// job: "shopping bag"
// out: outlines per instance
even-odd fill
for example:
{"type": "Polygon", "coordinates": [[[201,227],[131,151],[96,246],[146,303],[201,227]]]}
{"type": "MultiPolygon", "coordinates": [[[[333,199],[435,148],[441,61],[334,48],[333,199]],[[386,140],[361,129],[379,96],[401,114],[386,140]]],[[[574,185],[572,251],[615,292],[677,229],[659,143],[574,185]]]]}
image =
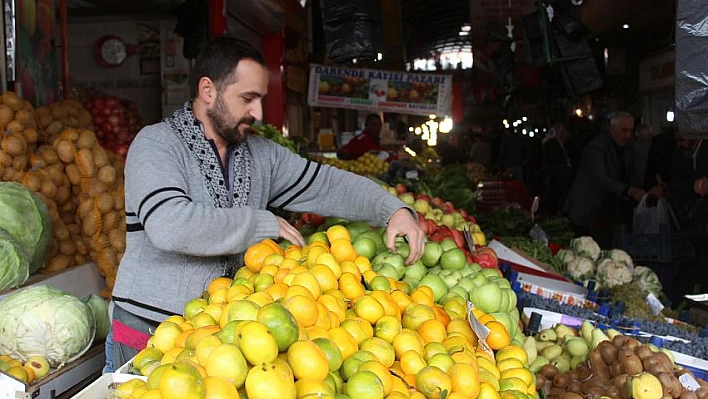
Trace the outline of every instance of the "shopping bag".
{"type": "Polygon", "coordinates": [[[667,230],[669,227],[668,212],[666,200],[663,198],[659,198],[654,206],[650,206],[646,203],[648,194],[644,194],[640,202],[635,208],[633,214],[633,225],[632,234],[660,234],[660,225],[664,225],[667,230]]]}

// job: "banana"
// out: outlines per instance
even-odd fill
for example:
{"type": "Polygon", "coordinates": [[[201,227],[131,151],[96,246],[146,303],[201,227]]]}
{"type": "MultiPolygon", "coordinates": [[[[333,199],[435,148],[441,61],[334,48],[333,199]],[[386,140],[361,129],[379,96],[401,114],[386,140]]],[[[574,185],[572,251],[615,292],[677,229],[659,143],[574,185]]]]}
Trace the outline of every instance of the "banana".
{"type": "Polygon", "coordinates": [[[533,336],[529,336],[525,338],[522,346],[526,354],[528,359],[526,364],[531,364],[536,360],[538,353],[536,346],[536,341],[533,336]]]}
{"type": "Polygon", "coordinates": [[[663,391],[662,386],[658,378],[651,374],[646,372],[643,372],[636,376],[629,377],[627,381],[628,387],[628,393],[630,393],[632,398],[637,399],[661,399],[663,395],[663,391]]]}

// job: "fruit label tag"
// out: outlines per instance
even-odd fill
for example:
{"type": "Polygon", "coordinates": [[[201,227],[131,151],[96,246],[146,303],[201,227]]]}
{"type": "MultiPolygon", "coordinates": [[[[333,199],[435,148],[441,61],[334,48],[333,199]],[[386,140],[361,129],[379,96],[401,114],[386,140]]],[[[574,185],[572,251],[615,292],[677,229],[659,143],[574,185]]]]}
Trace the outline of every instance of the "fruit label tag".
{"type": "Polygon", "coordinates": [[[417,170],[410,170],[405,172],[405,178],[409,180],[417,180],[419,179],[419,175],[417,170]]]}
{"type": "Polygon", "coordinates": [[[683,373],[685,374],[681,374],[678,378],[680,382],[684,388],[690,391],[695,391],[700,388],[700,385],[691,374],[687,373],[683,373]]]}
{"type": "Polygon", "coordinates": [[[468,321],[473,332],[477,335],[478,339],[478,344],[481,345],[482,349],[486,352],[493,356],[493,351],[489,347],[486,342],[486,340],[490,332],[491,331],[478,320],[473,312],[474,306],[473,302],[467,301],[467,307],[468,321]]]}
{"type": "Polygon", "coordinates": [[[663,305],[653,293],[649,293],[646,297],[645,300],[651,311],[654,316],[658,315],[662,311],[664,307],[663,305]]]}

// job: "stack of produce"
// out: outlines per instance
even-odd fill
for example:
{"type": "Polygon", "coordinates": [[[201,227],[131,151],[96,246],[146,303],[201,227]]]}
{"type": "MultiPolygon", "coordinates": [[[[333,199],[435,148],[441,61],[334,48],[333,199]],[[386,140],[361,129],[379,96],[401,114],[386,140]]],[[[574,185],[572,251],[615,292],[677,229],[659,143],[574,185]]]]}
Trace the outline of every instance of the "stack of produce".
{"type": "MultiPolygon", "coordinates": [[[[487,338],[480,340],[469,324],[467,306],[461,294],[449,293],[419,282],[416,288],[375,271],[374,260],[356,253],[352,236],[360,236],[372,230],[351,231],[343,226],[337,225],[310,237],[305,247],[290,245],[283,249],[269,239],[251,246],[245,254],[245,265],[233,279],[219,278],[210,283],[203,297],[193,299],[185,305],[184,314],[172,316],[160,324],[144,349],[133,360],[132,367],[147,378],[146,382],[132,381],[118,387],[122,395],[169,398],[210,396],[291,399],[313,395],[331,397],[340,394],[353,398],[414,398],[418,399],[465,398],[528,398],[536,396],[535,384],[523,348],[510,344],[512,335],[500,319],[478,307],[469,312],[488,330],[487,338]]],[[[398,261],[389,259],[393,254],[385,253],[380,267],[397,273],[398,261]]],[[[480,271],[476,273],[498,291],[501,277],[492,278],[490,268],[490,278],[480,271]]],[[[507,302],[500,314],[507,312],[513,304],[507,302]]]]}
{"type": "Polygon", "coordinates": [[[313,160],[320,163],[337,167],[337,168],[358,174],[367,176],[368,175],[377,176],[387,171],[389,167],[389,162],[379,158],[377,154],[372,153],[368,153],[363,155],[355,160],[341,160],[336,158],[316,157],[313,160]]]}
{"type": "Polygon", "coordinates": [[[42,141],[46,143],[53,143],[56,138],[67,128],[94,130],[92,114],[77,101],[71,99],[50,104],[50,105],[41,107],[36,110],[37,119],[43,131],[44,135],[42,141]]]}
{"type": "Polygon", "coordinates": [[[596,281],[599,287],[610,288],[637,281],[643,291],[659,296],[662,288],[657,274],[647,267],[634,265],[632,258],[622,249],[601,250],[598,244],[589,235],[571,240],[571,249],[561,249],[557,255],[562,262],[567,273],[572,279],[585,285],[591,280],[596,281]]]}
{"type": "MultiPolygon", "coordinates": [[[[42,135],[37,134],[34,112],[29,104],[9,91],[1,96],[0,115],[7,124],[0,148],[0,180],[20,183],[39,196],[39,201],[20,203],[27,196],[8,195],[6,211],[14,209],[40,216],[31,221],[17,212],[6,226],[34,226],[51,221],[51,229],[26,228],[28,232],[50,231],[49,249],[36,252],[41,256],[35,257],[35,243],[15,238],[16,246],[3,237],[3,245],[13,253],[19,253],[15,247],[30,254],[28,261],[30,275],[44,265],[44,270],[54,272],[94,259],[107,282],[106,296],[110,294],[120,258],[125,248],[125,237],[123,179],[123,162],[120,156],[104,150],[91,130],[70,128],[57,132],[58,128],[74,125],[91,125],[86,120],[87,111],[81,109],[78,103],[69,101],[43,108],[37,115],[37,120],[49,130],[42,135]]],[[[12,272],[5,272],[0,278],[0,288],[17,287],[28,279],[18,256],[4,258],[6,264],[14,258],[12,272]]],[[[15,189],[4,185],[5,190],[15,189]]]]}
{"type": "Polygon", "coordinates": [[[0,97],[0,125],[5,126],[0,136],[0,180],[21,182],[28,164],[28,153],[35,150],[39,138],[33,108],[28,102],[22,99],[13,92],[5,92],[0,97]]]}
{"type": "Polygon", "coordinates": [[[129,145],[133,138],[142,127],[142,120],[138,111],[135,103],[126,100],[122,100],[115,96],[105,95],[96,95],[84,103],[84,107],[88,110],[93,118],[96,136],[103,147],[124,157],[127,153],[129,145]]]}
{"type": "Polygon", "coordinates": [[[50,374],[51,368],[57,369],[79,357],[90,348],[94,340],[103,340],[108,332],[109,326],[108,304],[105,300],[92,294],[82,300],[61,290],[45,285],[37,285],[18,290],[0,300],[0,371],[29,384],[50,374]]]}
{"type": "Polygon", "coordinates": [[[675,364],[672,353],[666,349],[643,343],[632,337],[623,335],[617,331],[610,329],[607,334],[584,320],[579,331],[567,326],[560,328],[563,332],[563,339],[558,336],[559,325],[554,329],[547,329],[540,332],[535,337],[528,337],[524,347],[530,359],[535,358],[530,369],[534,370],[538,389],[543,391],[548,398],[579,399],[587,397],[629,398],[638,399],[685,398],[708,398],[708,383],[692,375],[691,371],[675,364]],[[690,374],[698,387],[689,390],[678,379],[684,374],[690,374]],[[553,355],[553,359],[548,358],[547,353],[553,355]]]}

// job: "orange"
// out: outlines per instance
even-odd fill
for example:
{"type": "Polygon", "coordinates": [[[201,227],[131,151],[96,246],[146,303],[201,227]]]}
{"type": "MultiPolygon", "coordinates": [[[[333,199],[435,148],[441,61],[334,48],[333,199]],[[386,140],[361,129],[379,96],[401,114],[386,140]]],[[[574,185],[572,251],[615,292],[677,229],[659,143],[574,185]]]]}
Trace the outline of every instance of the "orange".
{"type": "Polygon", "coordinates": [[[431,289],[426,286],[419,286],[412,290],[409,296],[412,301],[418,304],[422,304],[430,306],[433,306],[434,302],[434,296],[431,289]]]}
{"type": "Polygon", "coordinates": [[[354,301],[354,309],[356,314],[371,324],[375,324],[381,317],[385,315],[385,311],[383,306],[378,300],[370,295],[362,295],[354,301]]]}
{"type": "Polygon", "coordinates": [[[207,377],[203,379],[205,390],[205,399],[230,399],[238,397],[238,392],[235,386],[226,380],[222,378],[214,377],[207,377]]]}
{"type": "Polygon", "coordinates": [[[358,350],[358,346],[357,342],[345,328],[341,327],[332,328],[327,332],[331,341],[337,346],[342,354],[343,359],[347,358],[353,354],[358,350]]]}
{"type": "Polygon", "coordinates": [[[208,285],[206,290],[210,297],[211,297],[216,290],[220,288],[229,288],[233,282],[232,278],[224,277],[219,277],[212,280],[208,285]]]}
{"type": "Polygon", "coordinates": [[[423,340],[426,344],[430,342],[443,342],[447,336],[446,326],[440,321],[436,319],[425,320],[425,321],[419,325],[417,330],[423,340]]]}
{"type": "Polygon", "coordinates": [[[468,350],[463,350],[461,351],[456,351],[453,353],[451,355],[456,364],[469,364],[477,368],[477,361],[474,353],[468,350]]]}
{"type": "Polygon", "coordinates": [[[349,261],[345,261],[341,263],[341,272],[343,273],[347,272],[356,275],[360,281],[362,277],[362,273],[359,269],[353,262],[349,261]]]}
{"type": "Polygon", "coordinates": [[[331,289],[335,289],[338,287],[338,283],[337,278],[331,268],[323,264],[316,264],[310,268],[310,272],[316,279],[323,293],[331,289]]]}
{"type": "Polygon", "coordinates": [[[337,239],[331,242],[330,251],[338,262],[349,261],[354,261],[358,255],[350,241],[346,239],[337,239]]]}
{"type": "Polygon", "coordinates": [[[159,381],[159,389],[162,397],[166,399],[199,399],[205,396],[203,379],[196,367],[187,362],[181,361],[172,364],[162,372],[159,381]]]}
{"type": "Polygon", "coordinates": [[[285,278],[289,273],[291,269],[289,268],[285,268],[281,267],[276,273],[273,277],[274,283],[283,283],[283,282],[285,278]]]}
{"type": "Polygon", "coordinates": [[[320,347],[312,341],[307,340],[305,341],[296,341],[287,349],[287,361],[291,368],[296,379],[306,378],[312,378],[318,380],[324,380],[328,375],[330,370],[329,361],[320,347]]]}
{"type": "Polygon", "coordinates": [[[298,285],[303,286],[309,290],[312,294],[313,298],[316,299],[322,294],[322,289],[316,277],[311,272],[307,271],[299,274],[294,277],[291,285],[298,285]]]}
{"type": "Polygon", "coordinates": [[[349,232],[344,225],[333,225],[326,230],[326,236],[330,243],[331,243],[339,239],[346,239],[347,241],[351,241],[351,236],[349,232]]]}
{"type": "Polygon", "coordinates": [[[301,259],[303,255],[302,250],[302,248],[296,245],[289,245],[284,251],[283,255],[284,255],[286,259],[297,260],[301,259]]]}
{"type": "Polygon", "coordinates": [[[281,282],[277,282],[265,289],[263,292],[267,293],[274,301],[278,301],[277,300],[284,297],[286,292],[287,292],[288,286],[281,282]]]}
{"type": "MultiPolygon", "coordinates": [[[[267,274],[274,277],[276,273],[280,270],[279,266],[274,264],[270,264],[264,263],[264,265],[260,272],[262,274],[267,274]]],[[[267,263],[267,258],[266,261],[267,263]]]]}
{"type": "Polygon", "coordinates": [[[231,286],[227,292],[226,298],[227,302],[232,302],[239,299],[242,299],[254,292],[254,290],[246,285],[234,285],[236,286],[231,286]]]}
{"type": "Polygon", "coordinates": [[[331,313],[325,306],[320,303],[315,301],[315,306],[317,307],[317,311],[318,317],[314,325],[327,329],[332,328],[332,320],[330,314],[331,313]]]}
{"type": "Polygon", "coordinates": [[[357,298],[365,293],[365,290],[363,286],[357,276],[351,273],[343,273],[339,280],[339,288],[345,296],[348,299],[352,300],[357,298]]]}
{"type": "Polygon", "coordinates": [[[400,319],[402,314],[402,313],[398,307],[396,302],[393,298],[388,292],[380,290],[375,290],[370,293],[370,295],[378,300],[384,308],[385,314],[387,315],[394,316],[400,319]]]}
{"type": "Polygon", "coordinates": [[[374,278],[381,275],[380,274],[373,270],[369,270],[362,273],[361,273],[365,282],[368,284],[370,284],[373,278],[374,278]]]}
{"type": "Polygon", "coordinates": [[[393,377],[390,372],[388,368],[381,363],[377,361],[364,361],[359,367],[359,371],[366,370],[370,371],[377,375],[382,382],[384,391],[384,395],[388,395],[391,391],[393,387],[393,377]]]}
{"type": "Polygon", "coordinates": [[[314,326],[306,327],[306,329],[307,333],[310,340],[314,340],[318,338],[329,338],[329,334],[328,329],[323,328],[316,325],[312,325],[314,326]]]}
{"type": "Polygon", "coordinates": [[[423,368],[427,366],[427,363],[419,353],[413,350],[410,350],[403,353],[400,357],[400,363],[402,371],[406,374],[411,374],[415,375],[423,368]]]}
{"type": "Polygon", "coordinates": [[[435,318],[443,324],[443,326],[447,326],[447,325],[451,319],[450,315],[440,306],[436,305],[432,307],[432,308],[435,313],[435,318]]]}
{"type": "Polygon", "coordinates": [[[273,251],[273,252],[281,255],[283,254],[283,250],[274,240],[270,239],[265,239],[261,242],[269,246],[273,251]]]}
{"type": "MultiPolygon", "coordinates": [[[[282,250],[278,246],[278,251],[266,242],[270,240],[264,240],[260,242],[250,246],[246,251],[244,255],[244,263],[247,268],[255,272],[259,272],[263,266],[263,263],[267,256],[282,250]]],[[[275,244],[276,248],[277,244],[275,244]]]]}
{"type": "Polygon", "coordinates": [[[319,263],[323,263],[317,261],[318,257],[322,254],[329,253],[328,247],[320,246],[319,245],[315,246],[313,245],[308,250],[305,262],[308,265],[313,265],[319,263]]]}
{"type": "Polygon", "coordinates": [[[285,294],[283,298],[287,299],[293,296],[298,295],[304,296],[313,300],[315,299],[310,290],[303,286],[295,285],[293,286],[289,286],[286,290],[285,294]]]}
{"type": "Polygon", "coordinates": [[[297,321],[305,327],[313,326],[317,321],[319,314],[319,309],[315,301],[311,298],[301,295],[294,295],[283,300],[281,304],[294,316],[297,321]]]}
{"type": "Polygon", "coordinates": [[[399,290],[395,290],[390,293],[391,297],[396,303],[400,311],[403,312],[407,306],[413,302],[408,294],[399,290]]]}
{"type": "Polygon", "coordinates": [[[449,322],[446,327],[448,335],[454,332],[457,332],[462,334],[476,346],[477,340],[476,334],[473,331],[469,323],[466,319],[454,319],[449,322]]]}
{"type": "Polygon", "coordinates": [[[495,321],[494,317],[490,315],[486,314],[482,314],[478,319],[478,320],[481,324],[485,324],[490,321],[495,321]]]}
{"type": "Polygon", "coordinates": [[[273,298],[267,293],[264,291],[259,291],[261,292],[256,292],[247,296],[245,299],[250,301],[254,303],[260,307],[266,304],[271,303],[273,302],[273,298]]]}
{"type": "Polygon", "coordinates": [[[340,276],[341,278],[342,270],[342,265],[335,259],[334,255],[328,252],[325,252],[318,255],[316,259],[314,264],[321,264],[327,266],[333,273],[338,280],[340,276]]]}
{"type": "Polygon", "coordinates": [[[411,350],[417,352],[420,356],[424,356],[425,352],[424,344],[419,334],[414,330],[403,328],[399,334],[393,339],[392,345],[397,357],[400,357],[404,353],[411,350]]]}
{"type": "Polygon", "coordinates": [[[487,337],[486,341],[489,346],[492,350],[498,350],[504,348],[510,344],[510,338],[509,334],[503,324],[497,321],[493,321],[486,322],[485,327],[490,328],[490,332],[487,337]]]}
{"type": "Polygon", "coordinates": [[[429,399],[441,399],[443,396],[443,392],[451,392],[452,388],[452,379],[444,372],[436,367],[427,366],[421,369],[416,375],[416,388],[429,399]]]}
{"type": "Polygon", "coordinates": [[[372,268],[370,261],[367,257],[361,256],[357,256],[353,261],[353,262],[357,267],[361,273],[365,272],[367,270],[371,270],[372,268]]]}
{"type": "Polygon", "coordinates": [[[331,312],[336,314],[340,322],[344,320],[346,316],[345,313],[346,309],[346,305],[344,301],[338,297],[331,294],[322,294],[316,301],[320,303],[331,312]]]}

